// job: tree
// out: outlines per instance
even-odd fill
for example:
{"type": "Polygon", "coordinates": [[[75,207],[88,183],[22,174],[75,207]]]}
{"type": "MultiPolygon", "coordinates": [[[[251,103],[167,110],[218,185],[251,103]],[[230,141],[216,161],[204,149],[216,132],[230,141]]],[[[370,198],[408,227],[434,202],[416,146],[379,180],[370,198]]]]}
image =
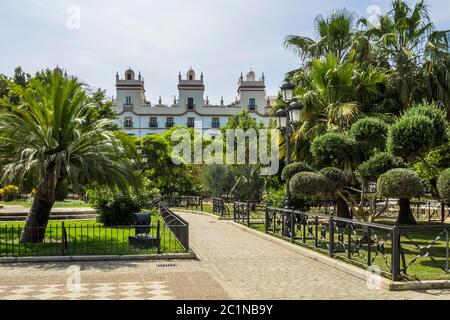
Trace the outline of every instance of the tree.
{"type": "Polygon", "coordinates": [[[400,157],[407,162],[412,162],[426,153],[435,141],[436,132],[433,126],[433,122],[425,116],[421,115],[417,116],[404,116],[400,118],[390,127],[387,142],[387,150],[393,154],[400,157]]]}
{"type": "Polygon", "coordinates": [[[346,169],[352,171],[352,163],[356,160],[354,154],[356,141],[349,135],[345,133],[331,132],[318,137],[313,140],[311,147],[311,152],[315,161],[320,165],[325,166],[329,165],[348,168],[346,169]]]}
{"type": "Polygon", "coordinates": [[[264,189],[265,182],[263,177],[261,176],[259,166],[255,165],[241,165],[235,167],[233,171],[235,178],[234,178],[236,182],[232,189],[232,193],[237,200],[246,201],[252,201],[256,202],[261,200],[262,193],[264,189]]]}
{"type": "Polygon", "coordinates": [[[314,171],[316,170],[306,163],[302,162],[296,162],[285,166],[282,172],[281,177],[283,181],[287,181],[291,179],[294,175],[300,172],[316,172],[314,171]]]}
{"type": "MultiPolygon", "coordinates": [[[[372,28],[368,19],[363,18],[359,21],[365,28],[365,37],[374,44],[379,63],[392,66],[397,76],[393,78],[392,95],[400,105],[400,109],[405,109],[414,102],[420,101],[433,86],[429,84],[440,84],[444,82],[431,80],[436,73],[435,66],[439,65],[448,58],[449,42],[449,31],[440,31],[436,29],[430,18],[429,11],[423,0],[416,3],[413,7],[409,7],[405,0],[393,0],[391,11],[380,17],[378,28],[372,28]],[[424,73],[429,83],[427,85],[423,77],[424,73]]],[[[446,86],[435,85],[434,88],[438,90],[436,97],[444,95],[448,96],[448,81],[446,86]]],[[[447,67],[444,75],[440,80],[448,78],[449,72],[447,67]]]]}
{"type": "Polygon", "coordinates": [[[363,178],[364,181],[371,182],[376,182],[380,176],[390,170],[398,168],[406,168],[406,165],[402,159],[398,157],[396,157],[389,153],[384,152],[380,152],[375,154],[369,159],[365,162],[359,165],[358,170],[359,175],[363,178]]]}
{"type": "Polygon", "coordinates": [[[439,177],[437,184],[437,186],[439,193],[441,197],[444,201],[450,202],[450,168],[445,170],[444,170],[439,177]]]}
{"type": "Polygon", "coordinates": [[[300,172],[293,176],[290,182],[290,187],[292,191],[293,197],[299,199],[311,197],[313,198],[316,197],[323,198],[332,193],[333,187],[325,176],[320,173],[314,172],[300,172]]]}
{"type": "Polygon", "coordinates": [[[291,49],[299,55],[303,60],[323,57],[329,54],[334,54],[338,60],[343,60],[351,47],[353,35],[356,29],[356,21],[355,14],[350,12],[345,9],[336,10],[325,19],[321,14],[314,19],[314,24],[317,40],[302,36],[294,35],[288,35],[284,40],[285,47],[291,49]]]}
{"type": "Polygon", "coordinates": [[[3,183],[8,181],[21,184],[28,179],[32,179],[36,187],[36,194],[23,231],[22,242],[41,242],[44,236],[51,209],[55,201],[55,191],[58,181],[69,180],[73,187],[77,188],[80,180],[96,181],[100,184],[124,186],[135,180],[130,161],[124,156],[122,144],[107,127],[111,124],[110,120],[102,119],[86,125],[86,119],[93,113],[93,106],[87,103],[87,97],[84,89],[76,77],[67,78],[58,72],[45,71],[45,81],[35,78],[31,79],[26,88],[16,86],[15,90],[19,93],[20,105],[10,103],[1,107],[0,112],[0,156],[1,176],[3,183]]]}
{"type": "Polygon", "coordinates": [[[397,221],[400,224],[415,224],[416,222],[411,210],[410,203],[410,198],[421,196],[423,193],[423,186],[421,181],[417,174],[413,171],[408,169],[394,169],[385,173],[378,178],[377,188],[378,192],[385,198],[399,198],[399,205],[400,209],[397,221]]]}
{"type": "Polygon", "coordinates": [[[236,181],[231,168],[226,165],[222,165],[215,164],[211,165],[207,165],[203,166],[202,173],[202,182],[203,190],[213,197],[221,197],[225,195],[229,195],[236,181]]]}
{"type": "Polygon", "coordinates": [[[357,121],[352,125],[350,129],[350,133],[353,137],[358,143],[362,144],[362,148],[370,155],[374,149],[375,150],[383,151],[385,147],[386,143],[387,136],[388,130],[388,125],[383,121],[379,119],[371,117],[366,117],[357,121]]]}
{"type": "Polygon", "coordinates": [[[336,202],[336,213],[338,217],[346,218],[351,219],[352,215],[349,207],[350,203],[344,195],[344,188],[348,183],[347,178],[344,172],[337,168],[331,167],[321,169],[320,174],[327,178],[330,188],[332,192],[331,193],[334,198],[336,202]]]}

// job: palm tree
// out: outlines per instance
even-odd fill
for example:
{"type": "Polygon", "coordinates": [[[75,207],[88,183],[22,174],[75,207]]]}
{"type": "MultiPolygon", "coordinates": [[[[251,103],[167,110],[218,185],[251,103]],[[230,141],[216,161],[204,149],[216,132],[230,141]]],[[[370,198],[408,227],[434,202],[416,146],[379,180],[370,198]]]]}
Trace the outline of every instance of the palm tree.
{"type": "Polygon", "coordinates": [[[353,35],[356,29],[356,21],[355,14],[350,12],[345,9],[341,9],[333,12],[329,17],[325,18],[321,15],[316,17],[314,23],[316,40],[308,37],[295,35],[288,35],[285,39],[284,43],[286,48],[290,48],[300,56],[304,60],[309,60],[324,57],[331,54],[335,55],[341,62],[348,53],[351,47],[353,35]]]}
{"type": "MultiPolygon", "coordinates": [[[[431,21],[428,9],[423,0],[419,1],[412,9],[404,0],[396,0],[392,2],[392,10],[380,17],[380,24],[378,28],[372,28],[368,19],[361,19],[360,22],[366,29],[364,33],[368,40],[374,44],[380,63],[387,63],[394,69],[398,76],[394,78],[393,87],[395,91],[394,96],[396,96],[402,109],[406,108],[413,102],[422,100],[423,96],[423,89],[424,81],[421,81],[422,65],[433,57],[440,56],[448,56],[449,44],[449,31],[437,31],[434,25],[431,21]]],[[[448,79],[448,75],[443,77],[448,79]]]]}
{"type": "Polygon", "coordinates": [[[135,178],[130,160],[126,158],[122,144],[109,129],[113,120],[101,119],[91,121],[95,106],[89,103],[83,86],[76,78],[63,76],[61,70],[46,71],[31,80],[26,88],[17,88],[20,98],[20,105],[9,104],[3,105],[0,110],[0,152],[1,178],[2,182],[21,184],[28,180],[32,181],[36,189],[35,197],[22,234],[22,241],[34,243],[42,242],[52,206],[55,201],[55,189],[57,184],[67,179],[75,189],[79,186],[79,182],[96,181],[100,184],[125,186],[135,178]]]}
{"type": "Polygon", "coordinates": [[[235,182],[235,179],[232,171],[230,167],[226,165],[213,164],[211,165],[207,165],[203,167],[202,177],[202,181],[203,189],[210,195],[216,197],[221,197],[229,194],[235,182]]]}

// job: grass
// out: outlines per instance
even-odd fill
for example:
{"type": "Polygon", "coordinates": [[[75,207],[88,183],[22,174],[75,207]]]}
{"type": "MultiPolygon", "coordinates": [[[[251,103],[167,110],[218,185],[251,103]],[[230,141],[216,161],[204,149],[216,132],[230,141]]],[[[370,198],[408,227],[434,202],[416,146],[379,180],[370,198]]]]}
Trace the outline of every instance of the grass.
{"type": "MultiPolygon", "coordinates": [[[[59,201],[55,202],[53,208],[91,208],[90,204],[80,200],[66,200],[64,201],[59,201]]],[[[22,206],[28,208],[32,206],[33,198],[26,200],[18,200],[10,202],[0,202],[0,205],[7,205],[22,206]]]]}
{"type": "MultiPolygon", "coordinates": [[[[86,220],[84,221],[64,221],[64,225],[67,232],[68,247],[64,255],[128,255],[151,254],[157,253],[156,247],[146,249],[133,247],[129,245],[128,236],[135,236],[135,229],[128,227],[107,227],[93,220],[86,220]]],[[[45,232],[45,239],[44,243],[36,244],[24,244],[19,242],[20,232],[24,225],[24,222],[4,223],[0,223],[0,256],[10,256],[14,257],[21,256],[58,256],[63,255],[62,228],[62,221],[50,221],[45,232]]],[[[152,222],[149,234],[156,238],[157,230],[156,223],[160,220],[161,253],[186,252],[160,216],[152,216],[152,222]]]]}

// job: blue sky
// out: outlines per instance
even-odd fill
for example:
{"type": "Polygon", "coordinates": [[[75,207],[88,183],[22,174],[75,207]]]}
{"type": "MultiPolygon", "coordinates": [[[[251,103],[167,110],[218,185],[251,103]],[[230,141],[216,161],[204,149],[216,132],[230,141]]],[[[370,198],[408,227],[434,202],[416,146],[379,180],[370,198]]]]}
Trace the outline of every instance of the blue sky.
{"type": "MultiPolygon", "coordinates": [[[[287,34],[313,35],[313,19],[319,14],[328,15],[333,9],[345,7],[360,16],[368,16],[369,6],[377,6],[383,14],[389,9],[390,0],[227,0],[167,0],[163,1],[145,0],[68,0],[0,0],[0,28],[2,36],[0,55],[0,73],[11,75],[15,66],[20,65],[30,74],[40,69],[60,65],[93,87],[107,88],[109,95],[114,95],[115,71],[122,72],[130,66],[143,74],[146,82],[147,98],[155,102],[161,94],[163,102],[169,103],[177,93],[178,71],[184,73],[191,66],[198,72],[203,71],[205,75],[206,93],[215,104],[224,96],[226,102],[231,102],[236,95],[237,83],[240,72],[246,72],[251,66],[258,75],[264,71],[266,75],[268,94],[275,94],[284,73],[297,67],[300,61],[293,53],[284,49],[282,43],[287,34]],[[72,30],[66,24],[72,21],[68,10],[73,4],[80,9],[80,28],[72,30]]],[[[450,29],[450,2],[446,0],[428,0],[433,20],[439,29],[450,29]]]]}

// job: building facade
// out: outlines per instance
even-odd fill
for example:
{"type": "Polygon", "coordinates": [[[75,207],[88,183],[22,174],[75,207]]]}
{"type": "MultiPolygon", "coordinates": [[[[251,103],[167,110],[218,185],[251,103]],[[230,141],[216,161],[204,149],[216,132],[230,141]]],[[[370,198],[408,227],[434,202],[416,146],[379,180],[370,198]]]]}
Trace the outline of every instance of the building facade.
{"type": "Polygon", "coordinates": [[[255,73],[250,69],[244,80],[242,73],[239,79],[236,100],[230,104],[225,104],[222,97],[219,105],[210,104],[208,96],[205,100],[205,88],[203,72],[199,78],[191,67],[186,74],[186,78],[182,78],[181,71],[178,78],[178,95],[171,104],[163,104],[160,97],[158,103],[153,104],[146,99],[145,92],[144,80],[140,72],[137,76],[131,68],[125,72],[124,79],[116,74],[116,97],[114,101],[114,107],[118,117],[118,124],[122,127],[131,135],[142,137],[150,134],[161,133],[174,126],[200,127],[204,130],[219,129],[228,123],[229,118],[246,110],[259,122],[268,124],[270,120],[269,113],[274,98],[266,95],[265,78],[264,73],[260,79],[256,79],[255,73]]]}

